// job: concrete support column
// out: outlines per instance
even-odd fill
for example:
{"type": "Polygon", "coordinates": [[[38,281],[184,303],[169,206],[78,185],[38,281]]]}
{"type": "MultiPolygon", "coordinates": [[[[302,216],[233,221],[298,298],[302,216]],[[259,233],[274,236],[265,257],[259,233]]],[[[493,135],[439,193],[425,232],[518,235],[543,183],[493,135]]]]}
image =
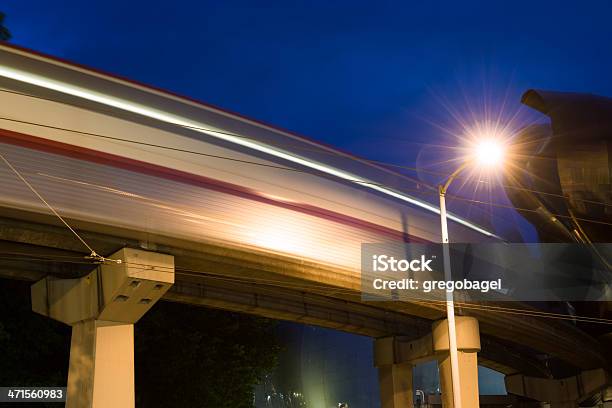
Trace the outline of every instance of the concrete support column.
{"type": "Polygon", "coordinates": [[[88,275],[77,279],[61,279],[47,277],[32,285],[32,310],[72,326],[70,358],[66,408],[133,408],[135,404],[134,375],[134,325],[166,292],[174,282],[174,260],[172,256],[139,250],[125,248],[108,257],[121,262],[100,265],[88,275]]]}
{"type": "MultiPolygon", "coordinates": [[[[478,371],[477,356],[477,352],[468,352],[458,351],[461,386],[461,398],[463,408],[479,407],[478,371]]],[[[453,394],[450,355],[448,354],[438,359],[438,366],[440,382],[440,386],[442,394],[442,403],[443,407],[453,407],[453,394]]]]}
{"type": "Polygon", "coordinates": [[[97,320],[88,320],[76,323],[72,327],[72,331],[68,383],[67,408],[94,407],[134,407],[134,324],[119,324],[112,322],[97,320]]]}
{"type": "Polygon", "coordinates": [[[381,408],[413,408],[414,391],[413,386],[413,368],[415,364],[432,359],[434,355],[432,345],[432,335],[428,334],[418,339],[411,339],[403,337],[389,337],[377,339],[374,343],[374,365],[378,368],[381,408]]]}
{"type": "Polygon", "coordinates": [[[378,367],[380,394],[381,408],[413,408],[413,374],[412,372],[413,366],[409,363],[396,364],[386,365],[378,367]]]}
{"type": "MultiPolygon", "coordinates": [[[[477,353],[480,349],[480,342],[478,321],[473,317],[457,316],[456,320],[457,344],[458,350],[462,408],[479,408],[478,370],[477,353]]],[[[433,348],[438,357],[438,364],[442,397],[442,407],[447,408],[454,407],[448,332],[448,323],[446,319],[433,323],[433,348]]]]}

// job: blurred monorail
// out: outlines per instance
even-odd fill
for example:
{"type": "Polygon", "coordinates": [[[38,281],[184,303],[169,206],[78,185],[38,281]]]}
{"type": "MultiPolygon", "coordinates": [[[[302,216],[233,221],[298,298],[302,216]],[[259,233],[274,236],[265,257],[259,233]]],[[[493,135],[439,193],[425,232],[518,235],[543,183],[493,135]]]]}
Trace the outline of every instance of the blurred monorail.
{"type": "MultiPolygon", "coordinates": [[[[199,242],[216,242],[277,252],[353,269],[360,268],[360,243],[386,240],[439,241],[438,207],[429,202],[436,194],[422,195],[424,190],[436,191],[416,180],[310,140],[202,103],[16,47],[0,45],[0,102],[3,107],[0,120],[0,151],[58,212],[68,218],[199,242]]],[[[48,209],[8,167],[3,165],[0,169],[0,207],[20,210],[20,218],[30,213],[49,213],[48,209]]],[[[487,228],[452,214],[451,236],[458,241],[498,240],[487,228]]]]}

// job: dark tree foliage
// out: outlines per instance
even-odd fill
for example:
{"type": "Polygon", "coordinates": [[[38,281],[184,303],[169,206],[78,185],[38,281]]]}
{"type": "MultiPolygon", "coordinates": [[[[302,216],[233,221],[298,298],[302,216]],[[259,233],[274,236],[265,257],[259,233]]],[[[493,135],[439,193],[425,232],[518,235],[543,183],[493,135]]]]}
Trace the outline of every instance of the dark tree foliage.
{"type": "Polygon", "coordinates": [[[163,302],[157,304],[135,327],[137,406],[150,408],[163,407],[222,408],[253,408],[253,387],[275,366],[279,347],[276,340],[273,324],[270,320],[173,303],[163,302]],[[188,384],[188,392],[184,389],[188,384]]]}
{"type": "Polygon", "coordinates": [[[6,28],[4,24],[5,14],[2,12],[0,12],[0,41],[8,41],[11,37],[10,31],[6,28]]]}
{"type": "MultiPolygon", "coordinates": [[[[67,377],[70,342],[70,327],[37,314],[31,311],[29,283],[9,280],[0,280],[0,386],[65,386],[67,377]]],[[[50,404],[36,403],[38,407],[58,407],[64,404],[50,404]]],[[[7,404],[4,406],[14,406],[15,404],[7,404]]]]}
{"type": "MultiPolygon", "coordinates": [[[[275,366],[278,348],[272,321],[247,316],[168,302],[159,302],[135,325],[136,405],[140,408],[173,407],[241,408],[253,406],[253,386],[275,366]]],[[[66,386],[70,340],[70,327],[31,312],[29,283],[0,279],[0,386],[66,386]]],[[[36,403],[37,407],[56,407],[61,405],[36,403]]]]}

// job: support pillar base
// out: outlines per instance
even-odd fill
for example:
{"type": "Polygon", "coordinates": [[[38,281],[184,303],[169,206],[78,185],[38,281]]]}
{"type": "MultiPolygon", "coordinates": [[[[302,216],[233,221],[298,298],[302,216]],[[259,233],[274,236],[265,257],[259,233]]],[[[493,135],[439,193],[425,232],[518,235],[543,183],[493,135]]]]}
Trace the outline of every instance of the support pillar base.
{"type": "MultiPolygon", "coordinates": [[[[456,324],[457,342],[459,365],[459,375],[461,391],[461,408],[479,408],[478,368],[477,353],[480,349],[479,325],[477,320],[471,317],[456,316],[456,324]]],[[[442,397],[442,407],[447,408],[453,408],[453,386],[451,372],[451,364],[449,350],[448,321],[443,320],[433,323],[433,347],[438,357],[438,364],[442,397]]]]}
{"type": "Polygon", "coordinates": [[[134,387],[134,324],[124,324],[93,319],[76,323],[72,327],[72,332],[66,408],[92,408],[115,407],[129,408],[135,406],[134,387]]]}
{"type": "Polygon", "coordinates": [[[378,367],[381,404],[381,408],[413,408],[413,376],[412,372],[413,366],[407,362],[400,364],[393,364],[378,367]]]}

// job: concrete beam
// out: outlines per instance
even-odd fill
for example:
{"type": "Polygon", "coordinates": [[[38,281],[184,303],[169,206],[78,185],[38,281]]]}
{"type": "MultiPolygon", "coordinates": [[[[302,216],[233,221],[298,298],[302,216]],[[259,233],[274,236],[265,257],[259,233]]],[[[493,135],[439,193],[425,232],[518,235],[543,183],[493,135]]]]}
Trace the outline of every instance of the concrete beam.
{"type": "Polygon", "coordinates": [[[578,406],[579,402],[605,389],[610,383],[610,379],[607,373],[604,369],[595,369],[582,372],[578,375],[561,379],[554,379],[530,377],[519,374],[504,377],[505,381],[507,392],[513,394],[529,398],[556,406],[562,407],[569,406],[578,406]]]}
{"type": "Polygon", "coordinates": [[[231,281],[215,279],[215,277],[198,277],[197,282],[184,281],[181,274],[177,273],[178,282],[165,294],[164,299],[172,301],[251,314],[274,319],[286,320],[374,337],[386,336],[390,333],[407,333],[425,331],[429,325],[428,321],[398,313],[385,311],[369,305],[350,302],[301,291],[255,284],[247,285],[231,281]]]}
{"type": "Polygon", "coordinates": [[[436,355],[433,348],[433,340],[431,332],[419,338],[413,340],[403,336],[396,336],[377,339],[374,343],[374,365],[377,367],[395,364],[402,364],[407,363],[414,366],[421,363],[435,359],[436,355]]]}
{"type": "Polygon", "coordinates": [[[109,257],[121,261],[121,263],[112,262],[100,265],[85,277],[73,279],[62,279],[48,276],[31,286],[33,311],[70,325],[83,320],[96,319],[119,322],[134,323],[152,307],[154,303],[162,297],[174,282],[174,264],[172,256],[128,248],[124,248],[109,257]]]}

